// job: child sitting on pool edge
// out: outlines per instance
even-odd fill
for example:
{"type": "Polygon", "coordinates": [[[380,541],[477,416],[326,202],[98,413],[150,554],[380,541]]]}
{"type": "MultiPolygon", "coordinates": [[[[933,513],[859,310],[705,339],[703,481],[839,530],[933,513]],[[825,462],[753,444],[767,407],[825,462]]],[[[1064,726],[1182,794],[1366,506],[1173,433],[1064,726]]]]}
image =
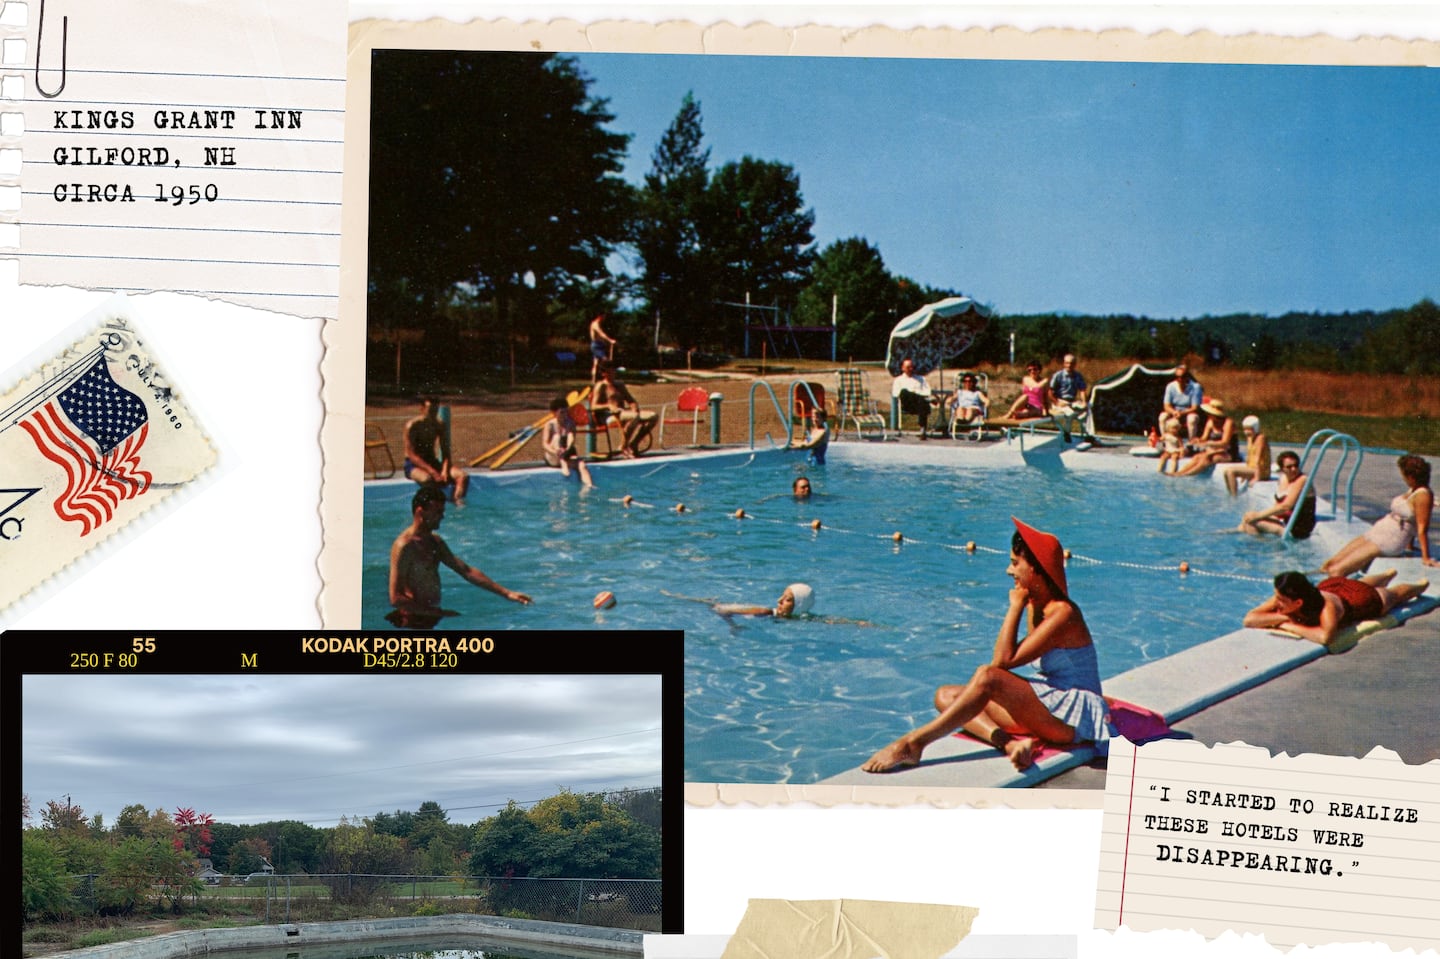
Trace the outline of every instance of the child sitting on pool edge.
{"type": "Polygon", "coordinates": [[[1172,417],[1166,424],[1162,442],[1162,450],[1159,459],[1158,473],[1166,473],[1167,464],[1171,466],[1171,473],[1179,470],[1181,460],[1185,453],[1185,446],[1181,433],[1180,420],[1172,417]]]}
{"type": "Polygon", "coordinates": [[[575,425],[570,415],[568,404],[564,398],[557,397],[550,402],[552,417],[545,425],[542,435],[542,454],[547,466],[559,468],[564,476],[569,476],[573,464],[576,468],[584,486],[593,488],[594,484],[585,461],[580,458],[574,445],[575,425]]]}

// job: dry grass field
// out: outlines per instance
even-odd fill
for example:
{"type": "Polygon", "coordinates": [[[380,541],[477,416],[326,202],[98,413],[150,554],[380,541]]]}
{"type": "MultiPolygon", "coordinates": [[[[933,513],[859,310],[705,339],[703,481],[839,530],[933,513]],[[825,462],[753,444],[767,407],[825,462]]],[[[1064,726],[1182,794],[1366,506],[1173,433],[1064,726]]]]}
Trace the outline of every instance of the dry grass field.
{"type": "MultiPolygon", "coordinates": [[[[1393,376],[1301,370],[1258,371],[1192,362],[1191,368],[1209,396],[1220,397],[1235,415],[1261,415],[1265,431],[1274,443],[1298,446],[1319,428],[1333,428],[1356,436],[1364,446],[1440,455],[1440,382],[1393,376]]],[[[584,384],[586,376],[573,374],[525,379],[517,389],[508,388],[508,377],[497,376],[485,386],[441,391],[443,401],[452,406],[455,449],[462,463],[503,441],[507,435],[543,416],[552,395],[584,384]]],[[[757,360],[740,360],[710,374],[703,384],[726,395],[722,443],[748,442],[747,397],[754,375],[763,373],[782,396],[790,379],[798,378],[833,385],[835,363],[817,360],[791,361],[761,368],[757,360]]],[[[372,396],[366,411],[366,423],[383,431],[395,464],[401,460],[403,423],[418,412],[413,396],[372,396]]],[[[1022,370],[1005,365],[982,364],[976,367],[990,376],[992,404],[1004,407],[1018,395],[1022,370]]],[[[629,383],[640,404],[653,410],[673,401],[686,381],[654,381],[636,376],[629,383]]],[[[1129,366],[1130,360],[1088,360],[1081,355],[1078,366],[1092,384],[1129,366]]],[[[765,432],[782,435],[787,425],[777,418],[762,390],[757,405],[756,435],[763,442],[765,432]]],[[[882,402],[888,402],[888,376],[878,363],[866,363],[872,390],[882,402]]],[[[688,446],[690,430],[680,423],[670,425],[667,446],[688,446]]],[[[512,461],[513,466],[529,465],[540,457],[537,439],[512,461]]],[[[957,366],[947,367],[945,386],[950,387],[957,366]]],[[[708,440],[708,428],[701,426],[701,442],[708,440]]],[[[1059,367],[1048,363],[1047,373],[1059,367]]]]}

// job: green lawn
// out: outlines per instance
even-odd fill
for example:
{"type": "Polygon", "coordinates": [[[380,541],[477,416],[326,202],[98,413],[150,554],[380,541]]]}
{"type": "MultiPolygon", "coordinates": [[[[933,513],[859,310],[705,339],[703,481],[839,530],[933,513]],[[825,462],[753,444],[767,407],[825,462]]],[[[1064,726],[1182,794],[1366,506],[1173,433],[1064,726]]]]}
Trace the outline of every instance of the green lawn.
{"type": "Polygon", "coordinates": [[[1330,428],[1354,436],[1364,447],[1400,450],[1425,455],[1440,455],[1440,419],[1425,417],[1380,418],[1297,411],[1270,410],[1259,413],[1264,431],[1270,437],[1272,446],[1287,445],[1301,446],[1317,429],[1330,428]]]}

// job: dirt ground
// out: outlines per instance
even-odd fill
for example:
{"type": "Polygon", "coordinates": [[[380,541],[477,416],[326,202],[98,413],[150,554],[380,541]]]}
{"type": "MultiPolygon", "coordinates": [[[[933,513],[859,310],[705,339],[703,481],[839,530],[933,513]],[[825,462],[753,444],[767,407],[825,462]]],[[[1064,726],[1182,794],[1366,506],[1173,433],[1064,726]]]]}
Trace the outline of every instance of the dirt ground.
{"type": "MultiPolygon", "coordinates": [[[[658,426],[649,456],[688,447],[695,432],[690,414],[676,412],[675,401],[683,389],[696,385],[721,394],[721,445],[748,444],[751,436],[750,397],[753,388],[755,399],[754,438],[757,446],[768,448],[767,433],[779,444],[785,441],[788,426],[771,398],[771,389],[782,410],[793,410],[790,391],[797,378],[824,387],[827,408],[834,412],[835,366],[827,363],[822,369],[759,373],[665,371],[650,379],[621,379],[644,409],[664,413],[664,446],[658,426]]],[[[462,466],[507,439],[511,433],[546,417],[551,399],[560,392],[582,388],[588,384],[583,377],[541,387],[523,387],[511,393],[472,399],[442,396],[441,401],[451,409],[452,449],[462,466]]],[[[368,451],[366,478],[372,478],[377,470],[382,478],[389,462],[403,462],[403,425],[419,413],[419,402],[371,398],[366,407],[367,438],[384,438],[390,459],[380,449],[368,451]]],[[[888,423],[890,376],[879,368],[866,370],[869,390],[888,423]]],[[[538,436],[527,443],[503,468],[532,467],[542,462],[538,436]]],[[[1019,390],[998,382],[992,391],[992,404],[1009,403],[1019,390]]],[[[698,445],[709,445],[712,436],[709,410],[700,414],[698,445]]],[[[608,447],[604,438],[596,436],[597,459],[607,459],[608,447]]],[[[905,417],[905,429],[915,430],[913,417],[905,417]]],[[[619,431],[611,431],[615,449],[619,447],[619,431]]]]}

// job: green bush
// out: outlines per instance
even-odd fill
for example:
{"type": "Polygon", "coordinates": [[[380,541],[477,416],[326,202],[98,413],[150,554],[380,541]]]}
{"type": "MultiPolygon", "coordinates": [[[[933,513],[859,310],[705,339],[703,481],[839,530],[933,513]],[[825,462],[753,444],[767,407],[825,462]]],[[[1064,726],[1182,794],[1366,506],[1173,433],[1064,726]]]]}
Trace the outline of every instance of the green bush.
{"type": "Polygon", "coordinates": [[[415,907],[412,911],[412,915],[417,916],[437,916],[445,914],[445,910],[439,903],[431,901],[424,901],[415,907]]]}
{"type": "Polygon", "coordinates": [[[104,929],[98,929],[80,936],[75,942],[76,948],[86,948],[143,937],[146,933],[141,930],[117,928],[108,928],[104,929]]]}
{"type": "Polygon", "coordinates": [[[35,830],[26,830],[23,836],[22,851],[22,908],[26,918],[39,917],[62,918],[73,912],[72,882],[66,875],[61,855],[35,830]]]}

